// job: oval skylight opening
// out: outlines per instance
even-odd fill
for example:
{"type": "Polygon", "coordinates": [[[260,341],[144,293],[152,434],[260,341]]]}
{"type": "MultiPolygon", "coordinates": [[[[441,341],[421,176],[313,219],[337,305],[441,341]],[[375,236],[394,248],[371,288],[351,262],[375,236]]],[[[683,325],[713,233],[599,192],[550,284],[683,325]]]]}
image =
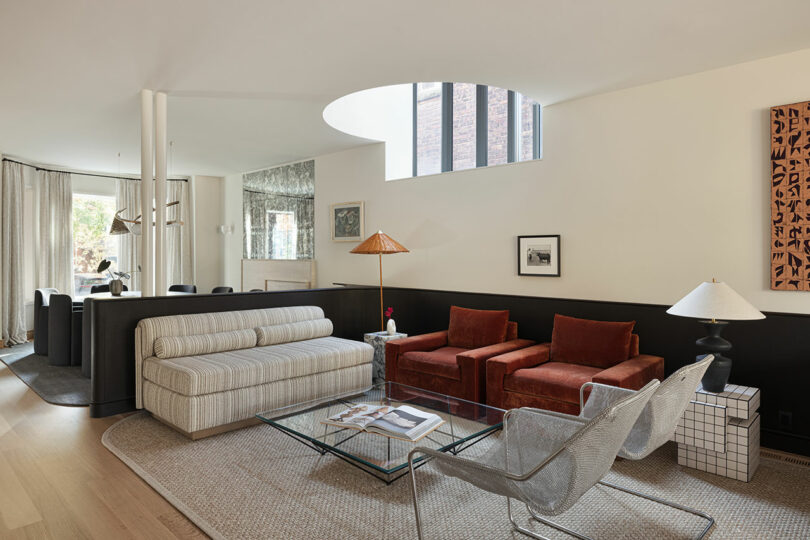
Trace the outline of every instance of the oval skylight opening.
{"type": "Polygon", "coordinates": [[[337,99],[323,110],[324,121],[336,129],[355,136],[385,142],[386,180],[391,180],[538,159],[542,156],[542,111],[539,104],[518,92],[478,84],[433,82],[393,85],[359,91],[337,99]]]}

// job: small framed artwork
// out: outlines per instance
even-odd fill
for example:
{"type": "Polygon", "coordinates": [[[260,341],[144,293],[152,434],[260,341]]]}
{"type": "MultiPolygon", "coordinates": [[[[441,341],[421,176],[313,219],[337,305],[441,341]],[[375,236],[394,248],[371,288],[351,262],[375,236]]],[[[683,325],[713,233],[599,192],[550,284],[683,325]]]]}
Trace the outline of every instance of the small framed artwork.
{"type": "Polygon", "coordinates": [[[560,235],[536,235],[531,236],[518,236],[518,274],[528,276],[560,276],[560,235]]]}
{"type": "Polygon", "coordinates": [[[342,242],[359,242],[364,240],[364,203],[361,201],[357,202],[351,202],[334,204],[330,206],[331,237],[333,241],[342,242]]]}

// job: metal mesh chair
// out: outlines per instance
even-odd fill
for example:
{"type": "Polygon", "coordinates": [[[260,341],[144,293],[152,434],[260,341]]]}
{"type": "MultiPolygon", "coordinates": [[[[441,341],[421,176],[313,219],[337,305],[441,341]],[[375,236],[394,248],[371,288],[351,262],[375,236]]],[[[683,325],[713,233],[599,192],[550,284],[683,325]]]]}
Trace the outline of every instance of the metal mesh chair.
{"type": "Polygon", "coordinates": [[[508,516],[515,529],[531,537],[543,540],[543,537],[518,525],[513,516],[510,499],[515,498],[525,503],[536,520],[580,538],[585,537],[539,515],[557,515],[567,510],[609,471],[621,446],[653,393],[660,383],[654,380],[638,391],[615,402],[590,420],[570,415],[537,409],[525,408],[509,410],[504,417],[504,432],[501,440],[476,461],[421,447],[415,448],[409,455],[412,493],[418,534],[422,539],[422,526],[419,509],[414,461],[418,454],[423,454],[434,460],[439,470],[445,474],[459,478],[484,490],[507,497],[508,516]]]}
{"type": "MultiPolygon", "coordinates": [[[[661,384],[650,399],[630,432],[619,453],[620,457],[631,460],[643,459],[671,439],[677,424],[693,397],[702,377],[714,358],[713,355],[707,355],[701,360],[683,367],[676,371],[661,384]]],[[[585,383],[580,390],[580,417],[586,420],[594,417],[613,403],[635,393],[635,391],[597,383],[585,383]],[[586,403],[584,395],[589,387],[591,391],[586,403]]],[[[703,538],[714,523],[713,517],[697,510],[601,480],[601,484],[675,508],[706,519],[708,523],[698,538],[703,538]]]]}

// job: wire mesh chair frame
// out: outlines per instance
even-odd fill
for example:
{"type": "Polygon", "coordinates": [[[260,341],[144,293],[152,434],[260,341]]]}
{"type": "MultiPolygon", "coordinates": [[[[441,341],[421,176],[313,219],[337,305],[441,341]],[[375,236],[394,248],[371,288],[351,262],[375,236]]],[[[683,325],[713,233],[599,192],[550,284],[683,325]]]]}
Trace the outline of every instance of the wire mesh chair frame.
{"type": "MultiPolygon", "coordinates": [[[[648,402],[619,452],[620,457],[630,460],[644,459],[670,439],[676,428],[678,422],[693,399],[694,393],[706,370],[714,359],[714,355],[706,355],[702,360],[682,367],[662,382],[648,402]]],[[[635,391],[599,383],[587,382],[580,389],[580,417],[586,420],[614,401],[632,395],[635,391]],[[591,393],[586,403],[584,394],[587,389],[591,389],[591,393]]],[[[711,516],[699,510],[612,483],[600,480],[599,484],[698,516],[707,521],[704,528],[696,538],[700,540],[708,533],[715,521],[711,516]]]]}
{"type": "Polygon", "coordinates": [[[515,498],[526,504],[534,519],[581,539],[589,538],[539,515],[557,515],[569,509],[609,471],[619,449],[649,399],[660,383],[654,380],[638,391],[615,402],[590,420],[566,414],[531,408],[512,409],[504,415],[503,440],[488,450],[480,462],[422,447],[414,448],[408,455],[414,510],[418,536],[422,539],[423,535],[414,462],[417,455],[422,454],[435,461],[442,472],[457,477],[486,491],[505,496],[507,500],[507,514],[515,530],[539,540],[548,539],[521,526],[514,520],[510,498],[515,498]],[[531,429],[521,429],[521,424],[534,423],[531,429]]]}

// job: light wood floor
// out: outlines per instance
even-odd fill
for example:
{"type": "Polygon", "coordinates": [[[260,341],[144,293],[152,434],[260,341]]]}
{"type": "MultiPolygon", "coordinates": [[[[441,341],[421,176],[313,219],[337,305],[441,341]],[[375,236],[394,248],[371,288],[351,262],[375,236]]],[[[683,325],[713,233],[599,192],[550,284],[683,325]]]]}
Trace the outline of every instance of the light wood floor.
{"type": "Polygon", "coordinates": [[[86,407],[59,407],[44,402],[4,365],[0,362],[0,538],[109,539],[150,538],[207,538],[204,534],[101,444],[101,434],[123,416],[91,420],[86,407]]]}

